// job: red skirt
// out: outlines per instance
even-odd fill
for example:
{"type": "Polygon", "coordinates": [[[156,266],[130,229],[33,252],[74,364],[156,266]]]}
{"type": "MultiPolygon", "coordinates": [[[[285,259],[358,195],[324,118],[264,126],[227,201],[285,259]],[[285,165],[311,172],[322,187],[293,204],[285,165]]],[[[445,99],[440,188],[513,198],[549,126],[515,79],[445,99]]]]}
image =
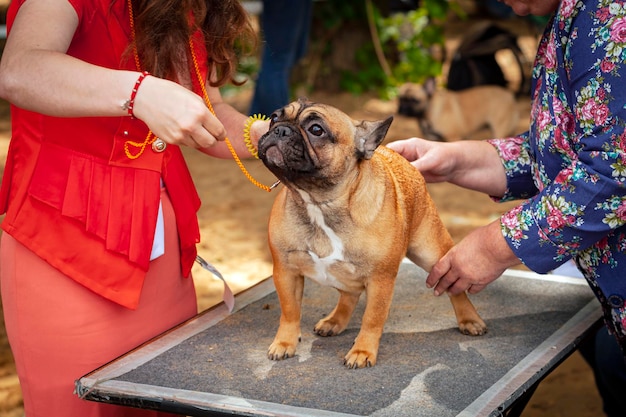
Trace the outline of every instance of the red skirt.
{"type": "Polygon", "coordinates": [[[53,268],[6,233],[2,235],[0,251],[0,281],[4,319],[22,390],[26,417],[91,417],[162,416],[166,414],[81,400],[73,393],[75,380],[129,351],[148,340],[197,314],[197,303],[193,280],[182,276],[175,218],[167,193],[163,190],[162,199],[165,228],[165,254],[151,262],[142,291],[138,309],[131,310],[109,301],[87,289],[53,268]]]}

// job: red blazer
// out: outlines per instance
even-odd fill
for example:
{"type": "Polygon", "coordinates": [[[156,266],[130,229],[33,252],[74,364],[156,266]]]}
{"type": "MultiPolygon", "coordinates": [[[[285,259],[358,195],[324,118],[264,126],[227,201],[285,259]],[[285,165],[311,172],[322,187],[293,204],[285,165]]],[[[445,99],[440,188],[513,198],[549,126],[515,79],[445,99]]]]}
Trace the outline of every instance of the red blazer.
{"type": "MultiPolygon", "coordinates": [[[[138,159],[128,159],[123,147],[128,141],[143,142],[149,129],[144,123],[131,117],[108,117],[62,118],[46,116],[12,106],[12,136],[0,191],[0,213],[6,213],[1,228],[63,273],[102,296],[129,308],[137,306],[149,260],[156,224],[162,178],[172,200],[179,233],[182,273],[188,277],[196,255],[196,245],[200,237],[196,213],[200,206],[200,201],[180,149],[170,144],[163,153],[154,152],[149,145],[138,159]]],[[[67,54],[107,68],[136,70],[133,59],[122,58],[130,38],[128,11],[123,0],[70,0],[79,17],[79,26],[67,54]]],[[[18,9],[24,0],[13,0],[6,16],[9,32],[18,9]]],[[[202,73],[206,76],[206,52],[200,39],[195,45],[202,45],[196,52],[202,73]]],[[[41,94],[46,94],[44,85],[41,94]]]]}

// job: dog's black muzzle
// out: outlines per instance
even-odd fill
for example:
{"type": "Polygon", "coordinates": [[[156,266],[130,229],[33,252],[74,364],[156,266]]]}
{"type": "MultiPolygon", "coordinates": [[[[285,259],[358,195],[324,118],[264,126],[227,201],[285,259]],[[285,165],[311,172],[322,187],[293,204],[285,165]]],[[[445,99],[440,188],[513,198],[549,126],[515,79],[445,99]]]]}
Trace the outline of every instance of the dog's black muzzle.
{"type": "Polygon", "coordinates": [[[398,101],[398,114],[410,117],[421,118],[425,117],[425,107],[420,101],[415,99],[411,97],[400,97],[398,101]]]}

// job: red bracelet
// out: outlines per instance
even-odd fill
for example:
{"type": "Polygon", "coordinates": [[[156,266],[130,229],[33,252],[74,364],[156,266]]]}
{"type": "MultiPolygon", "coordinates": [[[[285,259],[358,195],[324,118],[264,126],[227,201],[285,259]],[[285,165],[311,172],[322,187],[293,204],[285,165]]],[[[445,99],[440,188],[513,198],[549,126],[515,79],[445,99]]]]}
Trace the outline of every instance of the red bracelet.
{"type": "Polygon", "coordinates": [[[147,71],[143,71],[139,76],[131,92],[130,99],[125,102],[122,107],[125,110],[127,110],[129,116],[134,117],[133,109],[136,96],[138,90],[141,84],[147,75],[151,75],[147,71]]]}

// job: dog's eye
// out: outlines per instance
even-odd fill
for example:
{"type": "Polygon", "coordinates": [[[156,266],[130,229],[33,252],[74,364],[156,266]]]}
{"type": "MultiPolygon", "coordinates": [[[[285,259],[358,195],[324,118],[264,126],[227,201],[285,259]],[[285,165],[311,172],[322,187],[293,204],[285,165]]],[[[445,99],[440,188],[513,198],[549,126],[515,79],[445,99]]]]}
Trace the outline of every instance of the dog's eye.
{"type": "Polygon", "coordinates": [[[278,118],[278,114],[277,113],[273,113],[270,117],[270,126],[277,122],[278,118]]]}
{"type": "Polygon", "coordinates": [[[315,125],[310,126],[308,130],[309,132],[315,136],[320,136],[324,133],[324,129],[319,125],[317,124],[313,124],[315,125]]]}

